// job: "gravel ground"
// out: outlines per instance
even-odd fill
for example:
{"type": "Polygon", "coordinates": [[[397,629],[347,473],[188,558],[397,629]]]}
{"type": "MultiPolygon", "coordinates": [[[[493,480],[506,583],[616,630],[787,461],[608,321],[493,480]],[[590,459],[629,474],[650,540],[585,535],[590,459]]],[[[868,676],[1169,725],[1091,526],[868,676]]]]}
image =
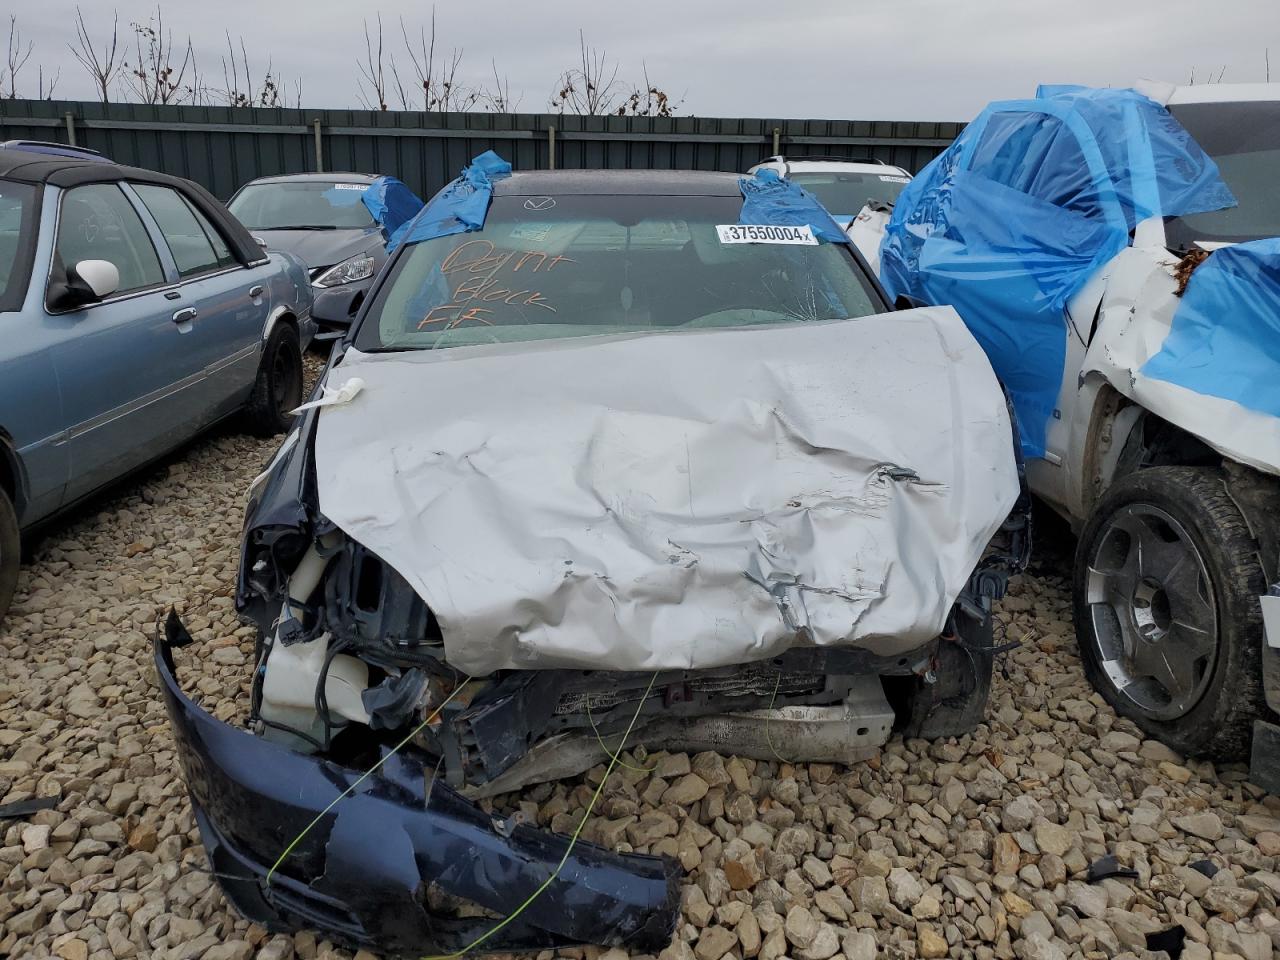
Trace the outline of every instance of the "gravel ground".
{"type": "MultiPolygon", "coordinates": [[[[1184,958],[1280,958],[1280,801],[1249,786],[1241,770],[1185,761],[1118,719],[1086,686],[1074,651],[1066,578],[1066,542],[1042,550],[1036,569],[1016,582],[999,615],[1023,647],[1004,659],[986,723],[973,738],[932,744],[896,738],[871,762],[849,769],[677,754],[641,757],[652,773],[618,769],[584,835],[617,848],[674,854],[687,870],[685,901],[676,941],[661,960],[792,957],[803,960],[965,956],[1033,959],[1143,955],[1147,933],[1180,924],[1188,934],[1184,958]],[[1138,873],[1136,878],[1083,883],[1087,864],[1108,853],[1138,873]],[[1217,872],[1210,878],[1190,865],[1206,859],[1217,872]]],[[[223,960],[348,957],[312,935],[275,936],[234,916],[207,873],[150,662],[149,638],[158,614],[174,603],[200,643],[180,656],[196,697],[223,719],[244,715],[253,630],[236,622],[231,599],[244,490],[275,446],[226,431],[213,435],[49,533],[22,574],[17,601],[0,636],[0,795],[6,803],[35,795],[59,797],[57,808],[0,824],[0,957],[56,956],[71,960],[141,957],[223,960]]],[[[569,833],[603,768],[576,783],[542,785],[511,799],[548,826],[569,833]]],[[[576,958],[622,960],[623,952],[589,949],[563,952],[576,958]]]]}

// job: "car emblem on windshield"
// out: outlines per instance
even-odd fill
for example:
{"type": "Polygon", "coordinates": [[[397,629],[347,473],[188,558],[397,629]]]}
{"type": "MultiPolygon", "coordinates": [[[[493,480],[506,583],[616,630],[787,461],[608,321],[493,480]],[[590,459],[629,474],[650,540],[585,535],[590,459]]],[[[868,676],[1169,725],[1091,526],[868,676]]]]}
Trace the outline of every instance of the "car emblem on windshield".
{"type": "Polygon", "coordinates": [[[540,197],[532,197],[525,200],[524,207],[529,210],[539,211],[548,209],[555,206],[556,202],[553,197],[545,196],[540,197]]]}

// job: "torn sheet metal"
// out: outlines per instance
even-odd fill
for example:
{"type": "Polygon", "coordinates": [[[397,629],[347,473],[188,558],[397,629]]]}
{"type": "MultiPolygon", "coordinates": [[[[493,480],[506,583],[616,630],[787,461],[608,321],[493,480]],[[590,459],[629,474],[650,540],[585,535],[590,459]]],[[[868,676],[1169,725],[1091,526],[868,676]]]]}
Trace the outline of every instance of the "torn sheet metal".
{"type": "Polygon", "coordinates": [[[881,250],[881,280],[892,296],[909,295],[924,303],[953,303],[980,342],[1013,398],[1027,456],[1044,456],[1046,427],[1055,408],[1066,359],[1066,304],[1100,268],[1129,245],[1131,231],[1144,219],[1220,209],[1236,204],[1215,165],[1167,110],[1133,90],[1041,87],[1036,98],[992,103],[898,197],[881,250]]]}
{"type": "Polygon", "coordinates": [[[336,382],[358,376],[367,386],[353,402],[321,411],[315,444],[320,511],[397,570],[436,613],[450,665],[474,676],[505,668],[602,668],[620,671],[716,667],[765,658],[794,645],[860,645],[884,655],[915,648],[939,634],[955,599],[1020,492],[1005,398],[977,344],[951,308],[931,308],[847,321],[815,322],[746,330],[688,331],[373,354],[350,350],[329,375],[336,382]]]}
{"type": "Polygon", "coordinates": [[[479,230],[483,225],[492,196],[492,183],[509,177],[513,167],[490,149],[473,159],[457,178],[440,191],[388,246],[391,251],[401,243],[415,243],[438,237],[479,230]]]}
{"type": "Polygon", "coordinates": [[[836,243],[849,243],[849,238],[820,203],[810,194],[792,181],[781,178],[772,168],[761,168],[753,176],[740,178],[738,182],[744,201],[739,222],[746,225],[809,226],[819,240],[836,243]]]}
{"type": "MultiPolygon", "coordinates": [[[[1159,358],[1177,325],[1175,318],[1186,302],[1176,294],[1178,284],[1173,274],[1177,259],[1163,251],[1132,247],[1121,252],[1108,267],[1107,295],[1097,319],[1096,332],[1085,355],[1081,376],[1100,375],[1122,394],[1167,421],[1191,433],[1228,458],[1270,474],[1280,474],[1280,418],[1256,408],[1257,400],[1246,403],[1221,395],[1236,388],[1225,381],[1264,362],[1275,353],[1270,342],[1246,343],[1243,354],[1237,354],[1242,330],[1250,328],[1252,321],[1223,314],[1211,315],[1213,328],[1204,340],[1192,330],[1182,342],[1189,345],[1193,336],[1201,340],[1200,358],[1207,359],[1212,349],[1223,363],[1220,374],[1210,369],[1194,373],[1203,392],[1190,386],[1190,379],[1178,383],[1148,373],[1167,369],[1167,358],[1159,358]]],[[[1185,296],[1190,296],[1203,270],[1227,250],[1221,250],[1195,270],[1185,296]]],[[[1223,295],[1248,299],[1263,296],[1259,292],[1242,289],[1223,295]]],[[[1193,373],[1173,373],[1180,380],[1193,373]]]]}
{"type": "Polygon", "coordinates": [[[382,231],[384,240],[390,249],[400,242],[401,234],[424,207],[423,201],[406,185],[395,177],[383,176],[377,178],[362,192],[354,194],[355,198],[362,202],[382,231]]]}

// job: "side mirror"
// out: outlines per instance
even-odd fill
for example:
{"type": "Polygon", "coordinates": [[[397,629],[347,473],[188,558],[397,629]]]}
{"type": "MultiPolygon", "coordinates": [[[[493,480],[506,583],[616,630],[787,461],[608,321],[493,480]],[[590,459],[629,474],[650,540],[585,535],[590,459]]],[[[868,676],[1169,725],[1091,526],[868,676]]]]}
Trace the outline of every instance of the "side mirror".
{"type": "Polygon", "coordinates": [[[78,261],[70,272],[73,285],[77,279],[84,284],[97,300],[104,299],[119,288],[120,279],[117,267],[109,261],[96,259],[78,261]]]}
{"type": "Polygon", "coordinates": [[[79,261],[73,266],[66,268],[66,277],[50,283],[47,300],[49,308],[56,311],[74,310],[100,301],[118,289],[120,281],[118,269],[113,263],[105,260],[90,259],[79,261]]]}

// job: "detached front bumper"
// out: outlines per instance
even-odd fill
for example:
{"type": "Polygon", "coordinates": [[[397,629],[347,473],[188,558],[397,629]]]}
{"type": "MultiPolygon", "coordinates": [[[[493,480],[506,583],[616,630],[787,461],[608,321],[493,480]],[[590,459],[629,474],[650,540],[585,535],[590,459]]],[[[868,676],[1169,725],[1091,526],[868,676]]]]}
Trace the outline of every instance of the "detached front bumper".
{"type": "MultiPolygon", "coordinates": [[[[362,773],[323,759],[302,755],[215,720],[182,693],[176,680],[172,649],[190,641],[174,614],[155,643],[155,661],[198,826],[211,866],[226,896],[240,914],[273,930],[317,929],[347,946],[416,955],[460,951],[498,924],[492,917],[461,918],[431,911],[426,892],[461,898],[506,918],[554,873],[570,844],[569,838],[495,819],[440,781],[414,759],[395,754],[309,830],[267,885],[266,874],[279,855],[333,801],[360,778],[362,773]]],[[[482,950],[531,950],[586,943],[623,947],[639,953],[657,953],[671,941],[680,906],[679,865],[667,858],[617,854],[579,840],[554,881],[514,920],[484,942],[482,950]]]]}

